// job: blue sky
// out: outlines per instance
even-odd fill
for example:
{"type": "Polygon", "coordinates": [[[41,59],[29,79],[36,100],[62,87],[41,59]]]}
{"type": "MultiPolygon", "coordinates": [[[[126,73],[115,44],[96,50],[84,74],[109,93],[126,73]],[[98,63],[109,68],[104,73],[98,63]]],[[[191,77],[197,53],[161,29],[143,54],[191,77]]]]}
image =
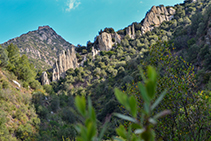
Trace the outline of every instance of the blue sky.
{"type": "Polygon", "coordinates": [[[129,25],[133,22],[140,22],[144,17],[147,11],[154,5],[158,5],[162,4],[166,6],[170,5],[170,6],[174,5],[178,3],[181,3],[185,0],[118,0],[0,0],[0,43],[3,43],[10,39],[17,37],[29,31],[35,30],[39,27],[37,26],[48,25],[51,27],[60,35],[66,40],[71,43],[75,45],[80,44],[85,46],[88,40],[93,41],[98,32],[106,27],[113,27],[116,31],[125,27],[129,25]]]}

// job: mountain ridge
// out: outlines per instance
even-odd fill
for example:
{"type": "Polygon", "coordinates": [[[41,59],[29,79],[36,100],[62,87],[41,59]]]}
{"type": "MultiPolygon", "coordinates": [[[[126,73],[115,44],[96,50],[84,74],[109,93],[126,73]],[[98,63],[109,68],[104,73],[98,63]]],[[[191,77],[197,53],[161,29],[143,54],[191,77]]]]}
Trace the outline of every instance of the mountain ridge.
{"type": "Polygon", "coordinates": [[[39,68],[48,68],[53,65],[56,60],[58,54],[63,50],[65,50],[73,46],[72,44],[68,42],[55,32],[50,26],[46,25],[47,26],[39,26],[37,30],[30,31],[20,36],[9,40],[1,45],[5,48],[10,44],[12,43],[18,46],[19,49],[21,54],[27,54],[27,55],[32,62],[36,64],[34,65],[39,68]],[[41,66],[39,66],[39,63],[41,63],[41,66]],[[38,62],[35,61],[37,60],[38,62]]]}

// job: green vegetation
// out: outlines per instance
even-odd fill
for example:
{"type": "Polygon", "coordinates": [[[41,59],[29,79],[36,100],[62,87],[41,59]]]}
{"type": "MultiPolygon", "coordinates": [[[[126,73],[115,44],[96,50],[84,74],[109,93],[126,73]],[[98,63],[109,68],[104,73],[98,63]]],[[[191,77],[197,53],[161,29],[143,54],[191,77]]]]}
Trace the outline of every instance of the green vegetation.
{"type": "MultiPolygon", "coordinates": [[[[211,39],[210,34],[211,28],[210,24],[211,2],[204,0],[199,0],[196,2],[186,1],[182,4],[178,4],[173,7],[176,11],[176,13],[171,21],[164,22],[158,27],[141,35],[141,23],[134,23],[136,35],[135,39],[131,39],[127,34],[125,37],[125,29],[117,31],[123,37],[120,43],[116,44],[110,51],[101,51],[99,55],[92,57],[91,48],[97,45],[97,36],[94,43],[87,42],[87,46],[78,45],[76,49],[78,62],[82,62],[83,58],[87,57],[82,67],[67,70],[65,78],[42,87],[38,81],[42,71],[36,72],[35,68],[29,61],[26,55],[20,55],[16,46],[11,44],[5,50],[0,47],[0,62],[3,74],[0,78],[0,135],[0,140],[50,140],[54,141],[61,140],[81,140],[85,141],[98,140],[125,140],[138,141],[142,139],[146,141],[161,140],[211,140],[211,134],[210,130],[211,122],[211,87],[211,56],[210,43],[211,39]],[[23,87],[15,89],[9,80],[16,80],[20,82],[23,87]]],[[[102,29],[99,33],[106,32],[110,34],[114,33],[113,28],[105,28],[103,32],[102,29]]],[[[52,76],[52,71],[47,73],[52,76]]]]}

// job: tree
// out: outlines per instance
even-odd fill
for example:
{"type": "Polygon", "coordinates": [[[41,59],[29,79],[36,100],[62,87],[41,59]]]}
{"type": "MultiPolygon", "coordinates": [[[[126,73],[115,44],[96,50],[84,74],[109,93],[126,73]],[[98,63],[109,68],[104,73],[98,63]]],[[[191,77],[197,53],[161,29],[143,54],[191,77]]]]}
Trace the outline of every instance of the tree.
{"type": "Polygon", "coordinates": [[[8,66],[7,66],[9,70],[11,70],[15,69],[15,65],[16,66],[19,59],[19,55],[20,56],[18,47],[15,45],[11,44],[5,49],[7,49],[9,61],[8,66]]]}
{"type": "MultiPolygon", "coordinates": [[[[164,140],[172,139],[170,140],[197,140],[195,139],[204,140],[208,140],[210,134],[208,128],[211,123],[207,118],[207,114],[206,107],[200,105],[206,103],[207,103],[209,99],[204,99],[204,102],[198,101],[198,93],[195,93],[196,85],[194,79],[195,74],[194,71],[194,67],[188,63],[181,57],[175,57],[168,48],[170,46],[166,43],[159,42],[150,48],[148,56],[142,62],[141,60],[144,75],[147,69],[146,68],[147,65],[151,65],[157,68],[158,76],[158,82],[157,89],[156,93],[161,93],[165,88],[168,92],[163,100],[161,105],[159,105],[155,111],[161,111],[165,109],[170,109],[172,112],[172,114],[164,118],[159,120],[157,128],[155,129],[157,137],[164,140]],[[200,124],[201,129],[198,128],[200,124]]],[[[135,86],[130,87],[128,86],[126,92],[132,95],[136,95],[136,98],[140,104],[140,107],[144,106],[143,103],[143,99],[138,92],[139,91],[135,86]]],[[[142,77],[142,78],[144,82],[144,77],[142,77]]]]}
{"type": "Polygon", "coordinates": [[[0,46],[0,67],[5,67],[8,63],[8,57],[4,49],[0,46]]]}

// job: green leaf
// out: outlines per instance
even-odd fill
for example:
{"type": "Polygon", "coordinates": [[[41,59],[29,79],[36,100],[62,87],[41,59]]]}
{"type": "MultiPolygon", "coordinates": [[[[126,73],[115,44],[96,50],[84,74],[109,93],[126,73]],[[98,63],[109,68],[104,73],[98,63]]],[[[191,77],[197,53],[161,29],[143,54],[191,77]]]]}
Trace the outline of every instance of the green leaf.
{"type": "Polygon", "coordinates": [[[156,71],[155,70],[152,66],[148,66],[147,72],[148,74],[148,78],[154,83],[156,83],[157,75],[156,71]]]}
{"type": "Polygon", "coordinates": [[[88,97],[88,110],[89,116],[95,123],[96,119],[96,116],[94,108],[92,107],[92,103],[90,97],[88,97]]]}
{"type": "Polygon", "coordinates": [[[148,129],[144,131],[141,135],[142,139],[144,139],[144,141],[154,141],[155,139],[155,134],[153,129],[149,128],[148,129]]]}
{"type": "Polygon", "coordinates": [[[131,96],[129,99],[129,103],[132,116],[135,118],[137,117],[137,102],[134,96],[131,96]]]}
{"type": "Polygon", "coordinates": [[[148,116],[150,112],[150,108],[148,103],[144,103],[144,109],[147,114],[148,116]]]}
{"type": "Polygon", "coordinates": [[[96,128],[95,123],[91,122],[88,124],[87,131],[87,135],[89,140],[91,140],[96,134],[96,130],[97,132],[96,128]]]}
{"type": "Polygon", "coordinates": [[[127,139],[126,133],[127,135],[127,133],[123,125],[120,125],[117,129],[116,127],[116,131],[118,135],[124,139],[127,139]]]}
{"type": "Polygon", "coordinates": [[[138,87],[142,97],[144,101],[144,102],[149,103],[150,101],[148,97],[146,89],[143,84],[139,83],[138,82],[138,87]]]}
{"type": "Polygon", "coordinates": [[[126,141],[122,139],[117,137],[112,138],[115,140],[113,141],[126,141]]]}
{"type": "Polygon", "coordinates": [[[143,69],[139,66],[140,73],[142,78],[145,83],[147,79],[146,78],[143,73],[143,69]]]}
{"type": "Polygon", "coordinates": [[[154,103],[151,107],[151,111],[152,110],[161,102],[167,91],[168,90],[164,90],[154,103]]]}
{"type": "Polygon", "coordinates": [[[152,100],[155,96],[156,85],[157,84],[152,82],[154,81],[148,80],[148,82],[146,84],[146,88],[148,97],[152,100]]]}
{"type": "Polygon", "coordinates": [[[134,134],[132,134],[132,138],[131,141],[138,141],[138,137],[134,134]]]}
{"type": "Polygon", "coordinates": [[[143,127],[141,125],[136,123],[132,123],[131,126],[132,129],[138,129],[143,127]]]}
{"type": "Polygon", "coordinates": [[[86,101],[84,97],[81,97],[77,95],[75,99],[75,105],[78,111],[81,115],[85,117],[86,113],[86,101]]]}
{"type": "Polygon", "coordinates": [[[99,140],[102,140],[104,134],[108,125],[109,121],[107,120],[104,124],[99,136],[99,140]]]}
{"type": "Polygon", "coordinates": [[[128,96],[117,88],[114,89],[115,95],[116,97],[119,102],[123,105],[124,105],[127,110],[130,110],[129,101],[128,100],[128,96]]]}
{"type": "Polygon", "coordinates": [[[122,119],[133,122],[133,123],[137,123],[139,122],[135,119],[131,117],[123,115],[124,114],[114,113],[114,116],[116,116],[122,119]]]}

